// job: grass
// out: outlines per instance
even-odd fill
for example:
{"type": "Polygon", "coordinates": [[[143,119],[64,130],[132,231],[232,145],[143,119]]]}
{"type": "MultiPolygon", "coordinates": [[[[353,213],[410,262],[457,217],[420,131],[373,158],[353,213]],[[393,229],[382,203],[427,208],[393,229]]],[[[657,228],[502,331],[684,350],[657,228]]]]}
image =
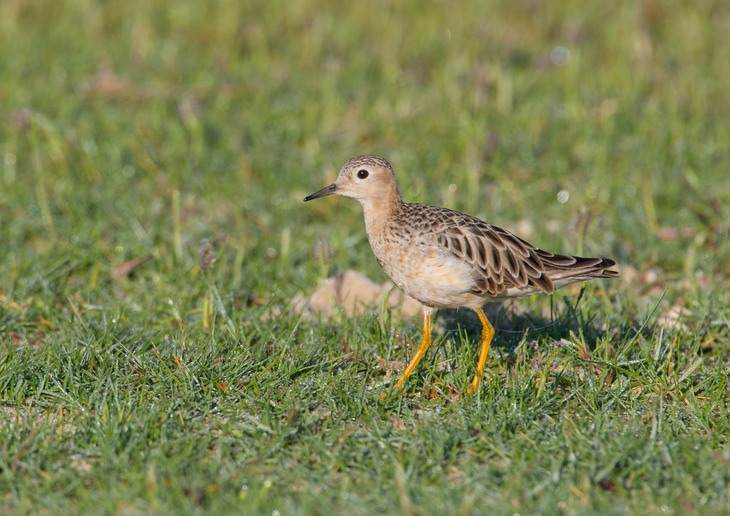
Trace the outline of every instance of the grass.
{"type": "Polygon", "coordinates": [[[0,4],[0,395],[0,507],[4,513],[349,513],[725,513],[730,503],[730,346],[730,209],[728,99],[730,51],[724,40],[730,13],[724,2],[551,3],[511,2],[345,3],[297,0],[281,8],[265,2],[30,2],[6,0],[0,4]],[[356,319],[306,320],[288,310],[294,294],[313,291],[319,280],[350,267],[384,280],[369,250],[357,203],[331,199],[303,206],[302,198],[330,182],[345,159],[360,153],[381,153],[394,164],[405,199],[446,205],[516,229],[544,249],[613,257],[621,264],[622,280],[556,294],[505,305],[496,314],[497,334],[481,390],[475,397],[460,396],[473,374],[479,327],[461,313],[443,313],[437,320],[436,344],[402,394],[383,399],[419,336],[418,323],[376,310],[356,319]]]}

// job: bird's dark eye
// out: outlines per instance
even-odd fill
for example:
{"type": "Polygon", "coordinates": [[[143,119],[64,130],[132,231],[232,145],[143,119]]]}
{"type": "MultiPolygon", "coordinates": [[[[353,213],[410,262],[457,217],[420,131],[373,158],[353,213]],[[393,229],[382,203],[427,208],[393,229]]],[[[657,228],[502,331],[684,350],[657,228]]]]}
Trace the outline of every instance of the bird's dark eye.
{"type": "Polygon", "coordinates": [[[362,169],[357,172],[357,177],[360,179],[364,179],[368,177],[369,173],[367,170],[363,169],[362,169]]]}

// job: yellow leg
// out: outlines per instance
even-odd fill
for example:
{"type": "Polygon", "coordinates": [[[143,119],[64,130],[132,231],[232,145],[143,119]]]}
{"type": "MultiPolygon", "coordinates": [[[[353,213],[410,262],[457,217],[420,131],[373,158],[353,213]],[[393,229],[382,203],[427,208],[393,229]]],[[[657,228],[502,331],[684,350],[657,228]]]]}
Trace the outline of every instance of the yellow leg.
{"type": "Polygon", "coordinates": [[[398,389],[402,388],[406,380],[413,372],[431,345],[431,316],[434,309],[423,306],[423,333],[421,342],[418,349],[403,374],[393,388],[398,389]]]}
{"type": "Polygon", "coordinates": [[[481,350],[477,366],[477,372],[467,391],[471,394],[475,394],[480,383],[492,340],[494,335],[494,330],[487,318],[482,308],[478,308],[473,310],[475,310],[482,324],[482,331],[481,350]]]}

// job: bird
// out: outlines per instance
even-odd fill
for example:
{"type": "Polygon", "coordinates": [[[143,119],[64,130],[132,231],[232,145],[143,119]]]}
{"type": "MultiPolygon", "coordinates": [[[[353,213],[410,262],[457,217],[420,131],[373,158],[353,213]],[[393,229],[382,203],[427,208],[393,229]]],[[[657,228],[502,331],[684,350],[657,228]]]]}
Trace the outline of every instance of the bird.
{"type": "Polygon", "coordinates": [[[371,155],[353,157],[343,165],[334,183],[305,197],[304,202],[331,195],[353,198],[362,206],[368,240],[378,263],[401,290],[421,303],[423,324],[422,338],[418,348],[393,389],[401,389],[427,352],[432,342],[432,316],[438,308],[468,308],[475,311],[482,325],[480,349],[475,376],[467,389],[470,394],[477,393],[495,331],[482,308],[486,303],[539,294],[550,294],[561,287],[595,278],[616,278],[619,272],[610,268],[617,263],[609,258],[590,258],[551,253],[538,248],[512,233],[474,216],[433,205],[404,202],[398,189],[393,168],[385,158],[371,155]]]}

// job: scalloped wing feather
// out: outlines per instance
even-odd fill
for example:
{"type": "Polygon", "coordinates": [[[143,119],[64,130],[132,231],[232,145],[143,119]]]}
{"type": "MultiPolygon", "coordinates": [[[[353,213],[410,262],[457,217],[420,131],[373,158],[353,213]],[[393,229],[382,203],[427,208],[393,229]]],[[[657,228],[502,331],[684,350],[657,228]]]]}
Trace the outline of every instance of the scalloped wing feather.
{"type": "Polygon", "coordinates": [[[470,292],[482,296],[498,297],[517,295],[527,295],[538,292],[551,293],[556,289],[568,284],[592,278],[608,278],[617,276],[618,272],[604,269],[615,264],[612,260],[597,258],[586,258],[556,254],[541,250],[506,230],[465,214],[441,208],[428,213],[435,219],[430,221],[430,236],[435,239],[437,244],[472,266],[474,274],[474,284],[470,292]]]}

